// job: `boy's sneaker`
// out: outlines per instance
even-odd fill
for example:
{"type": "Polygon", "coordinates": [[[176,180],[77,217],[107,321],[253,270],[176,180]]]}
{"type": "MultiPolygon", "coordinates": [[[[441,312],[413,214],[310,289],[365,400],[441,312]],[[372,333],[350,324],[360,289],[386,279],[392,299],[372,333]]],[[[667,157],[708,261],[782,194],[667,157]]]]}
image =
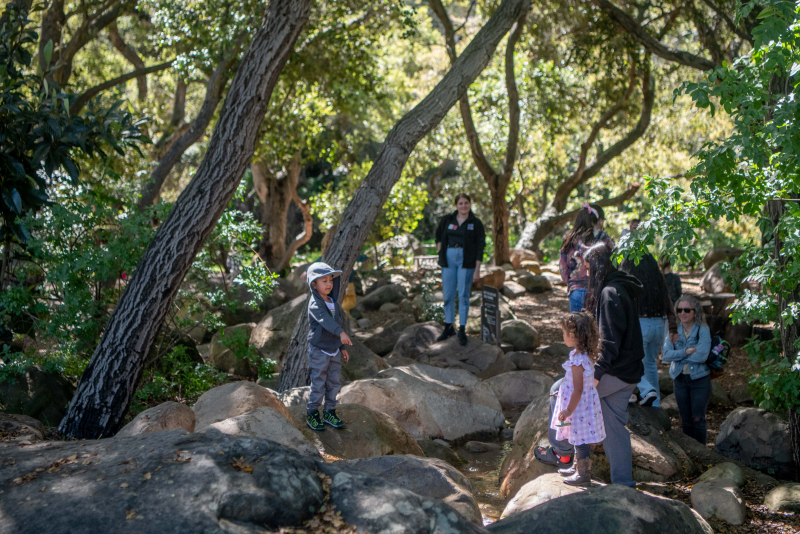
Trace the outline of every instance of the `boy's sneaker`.
{"type": "Polygon", "coordinates": [[[340,428],[344,426],[344,422],[336,415],[335,410],[328,411],[324,409],[322,418],[325,424],[329,424],[331,426],[335,428],[340,428]]]}
{"type": "Polygon", "coordinates": [[[650,391],[647,394],[646,393],[640,402],[640,406],[652,406],[655,401],[657,400],[658,396],[655,391],[650,391]]]}
{"type": "Polygon", "coordinates": [[[319,412],[314,412],[312,413],[308,413],[306,421],[308,426],[313,430],[320,431],[324,430],[324,425],[322,420],[320,417],[319,412]]]}

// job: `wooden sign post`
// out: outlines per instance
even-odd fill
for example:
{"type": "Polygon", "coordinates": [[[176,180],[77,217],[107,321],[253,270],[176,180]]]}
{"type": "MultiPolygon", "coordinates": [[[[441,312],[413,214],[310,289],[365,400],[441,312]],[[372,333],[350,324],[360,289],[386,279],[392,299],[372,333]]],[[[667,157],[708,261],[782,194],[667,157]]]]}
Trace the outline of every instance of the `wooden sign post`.
{"type": "Polygon", "coordinates": [[[501,341],[500,299],[498,289],[484,285],[482,289],[481,324],[481,335],[484,342],[491,344],[500,345],[501,341]]]}

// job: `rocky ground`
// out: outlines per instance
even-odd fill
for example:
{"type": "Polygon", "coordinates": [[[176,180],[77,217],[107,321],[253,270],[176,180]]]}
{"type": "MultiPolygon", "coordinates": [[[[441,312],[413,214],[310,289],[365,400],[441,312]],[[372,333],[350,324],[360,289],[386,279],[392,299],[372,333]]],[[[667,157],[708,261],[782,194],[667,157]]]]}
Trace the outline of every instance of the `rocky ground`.
{"type": "MultiPolygon", "coordinates": [[[[314,433],[304,423],[308,386],[277,394],[274,381],[237,380],[208,391],[193,403],[167,402],[138,414],[114,439],[66,443],[34,418],[0,415],[0,504],[0,532],[164,532],[347,532],[453,532],[586,532],[606,528],[610,532],[800,532],[800,489],[765,474],[782,475],[786,467],[786,428],[781,417],[755,410],[740,386],[746,383],[749,364],[741,349],[736,349],[717,387],[709,415],[709,445],[704,447],[683,435],[674,410],[630,407],[635,474],[642,492],[607,485],[608,467],[601,445],[594,448],[596,487],[588,491],[565,486],[554,470],[533,460],[532,451],[546,437],[548,393],[565,357],[558,320],[568,308],[566,293],[544,266],[529,264],[524,271],[487,270],[486,279],[505,286],[508,305],[502,305],[504,350],[480,342],[475,334],[463,349],[455,339],[435,343],[442,326],[420,317],[421,286],[415,276],[397,270],[362,298],[353,312],[356,342],[344,371],[339,411],[346,428],[314,433]],[[583,519],[565,526],[564,514],[583,519]],[[712,443],[722,433],[720,452],[712,443]]],[[[257,322],[243,324],[256,348],[278,359],[305,300],[287,290],[286,299],[257,322]]],[[[209,363],[243,376],[250,372],[214,342],[202,349],[209,363]]],[[[475,332],[479,320],[473,309],[467,329],[475,332]]],[[[700,290],[686,277],[685,291],[700,290]]]]}

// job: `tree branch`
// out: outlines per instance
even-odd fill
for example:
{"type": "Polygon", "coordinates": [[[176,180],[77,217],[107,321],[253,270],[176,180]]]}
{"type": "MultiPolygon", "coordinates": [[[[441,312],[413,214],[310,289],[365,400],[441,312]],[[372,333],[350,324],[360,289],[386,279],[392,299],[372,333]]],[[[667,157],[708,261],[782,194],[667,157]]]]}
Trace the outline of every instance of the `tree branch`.
{"type": "MultiPolygon", "coordinates": [[[[119,32],[116,20],[113,20],[109,26],[108,35],[112,45],[137,69],[144,69],[145,65],[143,61],[138,55],[133,48],[127,45],[119,32]]],[[[138,97],[141,102],[146,98],[148,89],[146,76],[142,75],[137,77],[138,91],[138,97]]]]}
{"type": "Polygon", "coordinates": [[[739,29],[731,17],[721,9],[711,0],[703,0],[703,2],[713,10],[728,25],[729,29],[742,39],[748,42],[752,45],[754,41],[751,35],[739,29]]]}
{"type": "Polygon", "coordinates": [[[684,51],[671,49],[653,37],[635,20],[608,0],[592,0],[594,4],[607,14],[612,20],[650,52],[664,59],[700,70],[706,71],[714,68],[717,64],[705,58],[684,51]]]}
{"type": "MultiPolygon", "coordinates": [[[[638,191],[640,187],[640,183],[634,182],[624,192],[617,196],[610,199],[604,199],[597,201],[591,203],[594,205],[604,207],[619,206],[633,197],[638,191]]],[[[551,232],[556,230],[559,227],[575,219],[582,207],[568,212],[564,212],[552,218],[553,224],[551,232]]]]}
{"type": "Polygon", "coordinates": [[[81,111],[87,102],[102,92],[106,90],[126,82],[132,79],[147,75],[156,72],[167,69],[173,64],[174,59],[165,63],[133,71],[93,87],[81,94],[73,103],[70,107],[70,114],[75,115],[81,111]]]}
{"type": "Polygon", "coordinates": [[[153,204],[158,200],[164,181],[174,166],[181,158],[186,150],[201,139],[212,119],[227,84],[229,71],[237,61],[240,49],[244,42],[246,35],[243,31],[237,38],[234,43],[217,65],[207,84],[206,96],[197,116],[185,133],[175,140],[152,172],[148,180],[143,187],[142,196],[138,203],[140,209],[153,204]]]}
{"type": "Polygon", "coordinates": [[[558,212],[562,211],[566,205],[567,200],[572,191],[579,185],[589,179],[584,176],[586,169],[586,159],[589,150],[596,140],[597,136],[602,128],[604,128],[611,119],[620,112],[630,97],[637,84],[636,69],[636,62],[632,59],[629,74],[629,82],[628,87],[620,100],[607,110],[593,126],[587,139],[581,146],[580,151],[578,168],[572,175],[559,185],[554,194],[552,204],[558,212]]]}
{"type": "Polygon", "coordinates": [[[278,266],[277,271],[282,271],[289,267],[292,258],[297,249],[309,241],[312,235],[313,229],[313,218],[310,211],[310,206],[308,200],[304,201],[300,198],[297,189],[300,174],[302,169],[301,164],[301,154],[298,150],[290,162],[287,177],[290,183],[286,185],[291,193],[291,197],[294,202],[300,209],[303,214],[304,222],[304,230],[296,236],[295,240],[289,244],[278,266]]]}

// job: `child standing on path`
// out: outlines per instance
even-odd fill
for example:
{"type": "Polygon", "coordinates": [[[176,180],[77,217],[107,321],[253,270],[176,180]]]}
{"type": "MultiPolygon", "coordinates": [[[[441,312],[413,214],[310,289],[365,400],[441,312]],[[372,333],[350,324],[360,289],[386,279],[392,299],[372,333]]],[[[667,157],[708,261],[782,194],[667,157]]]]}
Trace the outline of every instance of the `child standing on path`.
{"type": "Polygon", "coordinates": [[[602,442],[606,436],[599,397],[595,388],[594,367],[600,352],[600,335],[598,327],[593,317],[586,313],[569,313],[561,322],[564,343],[574,349],[563,366],[566,371],[566,375],[560,387],[551,425],[556,431],[556,439],[561,440],[567,439],[575,448],[576,461],[572,467],[559,469],[560,475],[568,477],[563,481],[569,485],[591,486],[591,473],[590,444],[602,442]]]}
{"type": "Polygon", "coordinates": [[[349,359],[349,355],[343,346],[352,345],[352,341],[344,330],[344,313],[338,302],[341,271],[334,270],[325,263],[319,262],[311,265],[307,271],[307,278],[311,294],[308,305],[309,334],[308,363],[311,379],[311,388],[307,412],[307,425],[314,430],[324,430],[324,423],[336,428],[340,428],[345,424],[336,414],[335,410],[340,384],[342,357],[346,363],[349,359]],[[324,397],[325,407],[321,418],[318,411],[324,397]]]}

